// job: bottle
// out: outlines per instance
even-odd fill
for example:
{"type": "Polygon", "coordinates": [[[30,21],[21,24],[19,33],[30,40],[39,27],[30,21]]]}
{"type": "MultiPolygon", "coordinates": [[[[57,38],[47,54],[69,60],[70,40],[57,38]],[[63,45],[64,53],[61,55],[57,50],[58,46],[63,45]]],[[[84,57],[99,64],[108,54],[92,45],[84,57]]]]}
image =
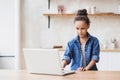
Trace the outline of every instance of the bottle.
{"type": "Polygon", "coordinates": [[[58,5],[58,14],[63,14],[64,12],[64,5],[58,5]]]}
{"type": "Polygon", "coordinates": [[[91,14],[95,14],[96,12],[96,6],[92,6],[91,9],[91,14]]]}
{"type": "Polygon", "coordinates": [[[120,3],[118,6],[118,14],[120,14],[120,3]]]}
{"type": "Polygon", "coordinates": [[[116,38],[111,38],[111,47],[112,49],[116,48],[117,41],[116,38]]]}

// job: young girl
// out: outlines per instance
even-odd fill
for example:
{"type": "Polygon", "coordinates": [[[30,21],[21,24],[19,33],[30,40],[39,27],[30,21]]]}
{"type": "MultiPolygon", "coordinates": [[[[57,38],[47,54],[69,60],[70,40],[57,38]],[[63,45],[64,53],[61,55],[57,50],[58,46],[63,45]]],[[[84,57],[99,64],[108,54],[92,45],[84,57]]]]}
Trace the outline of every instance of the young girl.
{"type": "Polygon", "coordinates": [[[71,61],[71,70],[85,71],[88,70],[97,70],[96,63],[97,62],[99,61],[99,53],[100,51],[99,42],[97,38],[92,36],[88,33],[88,30],[90,26],[90,21],[87,15],[88,15],[86,9],[82,9],[84,10],[78,10],[77,14],[74,20],[75,27],[78,35],[70,41],[68,42],[65,53],[64,52],[63,63],[62,67],[65,68],[65,66],[69,64],[71,61]]]}

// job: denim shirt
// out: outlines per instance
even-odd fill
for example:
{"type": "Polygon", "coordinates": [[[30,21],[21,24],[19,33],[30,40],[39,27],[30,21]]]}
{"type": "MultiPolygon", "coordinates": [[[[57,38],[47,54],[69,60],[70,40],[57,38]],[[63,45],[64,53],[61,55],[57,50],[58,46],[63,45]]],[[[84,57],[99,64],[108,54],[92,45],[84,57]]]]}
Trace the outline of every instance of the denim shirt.
{"type": "MultiPolygon", "coordinates": [[[[80,44],[79,40],[79,36],[76,36],[76,37],[67,43],[67,46],[62,60],[66,60],[68,63],[71,63],[71,70],[75,70],[80,67],[82,67],[82,53],[80,44]]],[[[99,42],[97,38],[92,36],[88,33],[88,39],[85,46],[85,59],[86,67],[90,62],[91,60],[95,60],[97,63],[99,60],[99,53],[100,51],[99,42]]],[[[96,64],[89,70],[97,70],[96,64]]]]}

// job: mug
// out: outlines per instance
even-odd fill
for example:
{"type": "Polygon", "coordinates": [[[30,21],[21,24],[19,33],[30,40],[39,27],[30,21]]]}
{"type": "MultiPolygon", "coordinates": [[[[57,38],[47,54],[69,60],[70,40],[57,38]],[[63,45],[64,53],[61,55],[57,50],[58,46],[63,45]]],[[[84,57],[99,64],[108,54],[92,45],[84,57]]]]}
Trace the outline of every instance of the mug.
{"type": "Polygon", "coordinates": [[[91,9],[91,14],[95,14],[96,12],[96,6],[92,6],[91,9]]]}
{"type": "Polygon", "coordinates": [[[120,4],[118,7],[118,12],[120,15],[120,4]]]}
{"type": "Polygon", "coordinates": [[[63,14],[64,12],[64,5],[58,5],[58,14],[63,14]]]}

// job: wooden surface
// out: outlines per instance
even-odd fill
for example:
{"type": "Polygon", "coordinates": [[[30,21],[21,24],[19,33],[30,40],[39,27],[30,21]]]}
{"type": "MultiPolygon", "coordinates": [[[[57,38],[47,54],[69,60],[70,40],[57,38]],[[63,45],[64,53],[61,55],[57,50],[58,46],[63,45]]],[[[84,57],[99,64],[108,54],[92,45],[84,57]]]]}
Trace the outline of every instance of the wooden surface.
{"type": "Polygon", "coordinates": [[[104,52],[120,52],[120,48],[117,48],[113,49],[102,49],[99,51],[104,52]]]}
{"type": "MultiPolygon", "coordinates": [[[[102,49],[99,51],[104,52],[120,52],[120,48],[115,48],[117,49],[102,49]]],[[[60,51],[65,51],[65,49],[63,48],[56,48],[60,51]]]]}
{"type": "Polygon", "coordinates": [[[120,80],[120,71],[91,71],[81,72],[77,72],[74,74],[72,74],[64,76],[60,76],[46,75],[34,74],[30,74],[26,72],[28,71],[20,70],[0,70],[0,80],[120,80]]]}
{"type": "MultiPolygon", "coordinates": [[[[47,16],[75,16],[75,13],[67,13],[63,14],[51,13],[45,13],[42,15],[47,16]]],[[[110,13],[98,13],[94,14],[90,14],[87,16],[120,16],[120,14],[110,13]]]]}

